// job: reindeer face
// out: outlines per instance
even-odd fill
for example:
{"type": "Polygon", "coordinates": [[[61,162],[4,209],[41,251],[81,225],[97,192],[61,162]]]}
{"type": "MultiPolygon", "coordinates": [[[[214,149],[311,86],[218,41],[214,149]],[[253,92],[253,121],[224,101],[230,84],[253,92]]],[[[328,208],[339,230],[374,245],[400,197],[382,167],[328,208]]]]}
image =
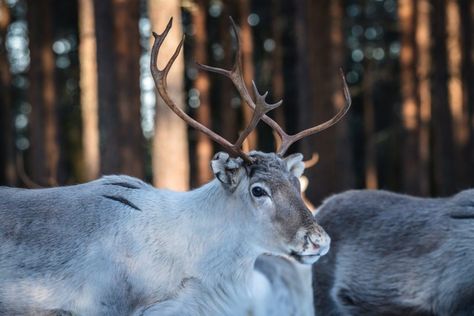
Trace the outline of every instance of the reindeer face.
{"type": "Polygon", "coordinates": [[[265,252],[281,255],[289,255],[303,263],[311,264],[317,261],[319,257],[327,253],[329,249],[330,239],[326,232],[316,223],[311,213],[302,200],[298,178],[305,171],[301,153],[282,158],[273,153],[251,152],[249,155],[254,163],[246,164],[239,158],[229,158],[228,154],[218,152],[212,162],[212,166],[215,175],[231,193],[243,201],[243,208],[249,209],[251,215],[249,219],[252,225],[258,225],[257,245],[265,252]]]}

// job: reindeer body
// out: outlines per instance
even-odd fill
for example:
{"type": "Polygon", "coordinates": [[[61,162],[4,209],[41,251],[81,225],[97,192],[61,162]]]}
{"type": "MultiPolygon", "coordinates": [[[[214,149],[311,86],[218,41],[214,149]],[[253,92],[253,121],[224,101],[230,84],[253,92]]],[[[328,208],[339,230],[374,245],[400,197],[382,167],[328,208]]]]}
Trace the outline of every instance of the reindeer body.
{"type": "Polygon", "coordinates": [[[449,198],[419,198],[382,191],[350,191],[328,198],[319,209],[316,218],[332,238],[332,251],[313,266],[316,314],[325,316],[338,315],[426,315],[453,316],[474,315],[474,190],[467,190],[449,198]]]}
{"type": "Polygon", "coordinates": [[[61,310],[81,315],[244,315],[249,299],[251,282],[255,260],[264,252],[287,253],[312,263],[328,251],[329,238],[316,223],[304,205],[290,169],[296,163],[299,171],[302,167],[301,154],[288,165],[275,155],[255,152],[251,156],[262,161],[248,166],[224,154],[212,161],[217,178],[197,190],[181,193],[156,189],[136,179],[123,176],[106,177],[86,184],[60,188],[33,190],[5,188],[0,190],[0,315],[35,314],[46,314],[61,310]],[[264,184],[269,196],[249,198],[249,188],[264,184]]]}
{"type": "Polygon", "coordinates": [[[313,293],[311,278],[312,273],[310,265],[303,265],[289,258],[265,255],[258,257],[256,262],[252,280],[252,296],[248,315],[259,316],[314,316],[313,293]]]}

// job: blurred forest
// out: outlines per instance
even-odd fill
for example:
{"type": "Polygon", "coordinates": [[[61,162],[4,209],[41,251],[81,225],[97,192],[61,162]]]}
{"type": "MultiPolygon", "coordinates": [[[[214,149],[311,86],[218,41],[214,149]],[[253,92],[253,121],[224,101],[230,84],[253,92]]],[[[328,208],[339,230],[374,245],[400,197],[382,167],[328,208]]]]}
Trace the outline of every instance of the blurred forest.
{"type": "MultiPolygon", "coordinates": [[[[284,100],[283,105],[269,114],[291,134],[320,123],[333,116],[344,103],[338,69],[343,65],[353,99],[353,105],[347,116],[334,127],[298,142],[290,148],[290,152],[302,152],[307,160],[316,152],[319,156],[319,163],[305,172],[310,184],[305,194],[315,205],[328,195],[350,188],[380,188],[421,195],[446,195],[474,185],[474,20],[474,0],[293,0],[254,1],[197,0],[0,0],[0,184],[25,187],[67,185],[94,179],[103,174],[122,173],[142,178],[158,187],[185,190],[199,185],[211,179],[209,160],[219,148],[202,134],[185,126],[157,97],[149,68],[151,31],[162,32],[170,17],[174,16],[174,26],[160,53],[159,64],[164,65],[184,32],[186,36],[183,53],[172,68],[168,86],[173,99],[195,118],[231,141],[235,140],[251,114],[227,78],[198,70],[194,61],[228,69],[232,64],[235,45],[228,16],[232,16],[240,29],[246,85],[254,79],[260,91],[270,90],[270,101],[284,100]]],[[[264,151],[273,151],[275,147],[272,131],[261,122],[246,145],[264,151]]]]}

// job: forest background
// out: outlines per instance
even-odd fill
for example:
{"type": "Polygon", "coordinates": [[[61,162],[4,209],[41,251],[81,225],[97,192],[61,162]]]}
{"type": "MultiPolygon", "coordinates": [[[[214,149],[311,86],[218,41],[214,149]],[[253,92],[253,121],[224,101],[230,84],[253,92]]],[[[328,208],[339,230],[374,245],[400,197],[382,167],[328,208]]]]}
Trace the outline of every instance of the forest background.
{"type": "MultiPolygon", "coordinates": [[[[379,188],[425,196],[444,196],[474,185],[474,21],[474,1],[468,0],[297,0],[291,1],[155,0],[0,0],[0,186],[43,187],[80,183],[108,174],[128,174],[169,189],[186,190],[211,180],[209,161],[219,147],[202,134],[189,128],[168,109],[157,96],[149,69],[151,32],[162,32],[170,17],[174,16],[174,24],[158,63],[164,65],[184,32],[184,52],[173,67],[169,87],[172,97],[190,115],[231,141],[235,140],[251,114],[227,78],[198,70],[194,61],[224,68],[231,66],[236,47],[228,17],[232,15],[240,30],[245,80],[248,87],[253,79],[261,91],[269,90],[270,101],[284,100],[283,105],[269,114],[291,134],[320,123],[334,115],[344,102],[338,68],[344,68],[354,103],[347,116],[334,127],[298,142],[290,148],[290,152],[302,152],[307,160],[317,156],[318,163],[305,171],[309,184],[306,195],[315,205],[331,194],[352,188],[379,188]]],[[[246,144],[251,149],[273,151],[275,147],[272,131],[262,122],[246,144]]]]}

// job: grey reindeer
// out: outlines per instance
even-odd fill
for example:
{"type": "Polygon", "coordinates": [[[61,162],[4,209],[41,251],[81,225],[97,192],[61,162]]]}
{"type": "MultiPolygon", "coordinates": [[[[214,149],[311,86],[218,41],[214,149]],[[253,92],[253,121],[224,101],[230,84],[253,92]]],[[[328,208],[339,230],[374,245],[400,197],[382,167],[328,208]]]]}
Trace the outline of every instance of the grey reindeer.
{"type": "MultiPolygon", "coordinates": [[[[253,118],[235,143],[231,143],[188,116],[171,100],[166,91],[166,77],[181,49],[184,38],[163,70],[159,70],[156,63],[159,50],[172,25],[171,19],[162,35],[156,35],[151,54],[151,70],[158,92],[169,107],[191,126],[205,133],[227,151],[216,154],[210,163],[215,179],[200,188],[187,192],[176,192],[156,189],[137,179],[125,176],[108,176],[82,185],[36,190],[5,188],[0,189],[0,315],[53,315],[58,313],[89,316],[100,315],[245,315],[253,280],[254,264],[258,256],[265,253],[290,256],[303,263],[312,264],[329,251],[330,238],[317,223],[301,198],[298,179],[304,168],[301,153],[283,157],[290,145],[301,138],[318,132],[337,122],[350,107],[350,96],[343,76],[346,104],[330,121],[290,136],[264,114],[282,103],[268,104],[254,85],[255,101],[251,97],[242,79],[239,44],[233,69],[229,71],[202,65],[204,69],[222,74],[230,78],[243,98],[254,110],[253,118]],[[240,146],[261,118],[275,129],[283,140],[277,153],[243,152],[240,146]]],[[[232,23],[237,38],[237,27],[232,23]]]]}
{"type": "Polygon", "coordinates": [[[319,209],[316,218],[332,238],[331,252],[313,266],[313,280],[316,314],[324,316],[345,315],[384,316],[382,315],[457,316],[474,315],[474,190],[470,189],[447,198],[420,198],[383,191],[348,191],[328,198],[319,209]]]}

